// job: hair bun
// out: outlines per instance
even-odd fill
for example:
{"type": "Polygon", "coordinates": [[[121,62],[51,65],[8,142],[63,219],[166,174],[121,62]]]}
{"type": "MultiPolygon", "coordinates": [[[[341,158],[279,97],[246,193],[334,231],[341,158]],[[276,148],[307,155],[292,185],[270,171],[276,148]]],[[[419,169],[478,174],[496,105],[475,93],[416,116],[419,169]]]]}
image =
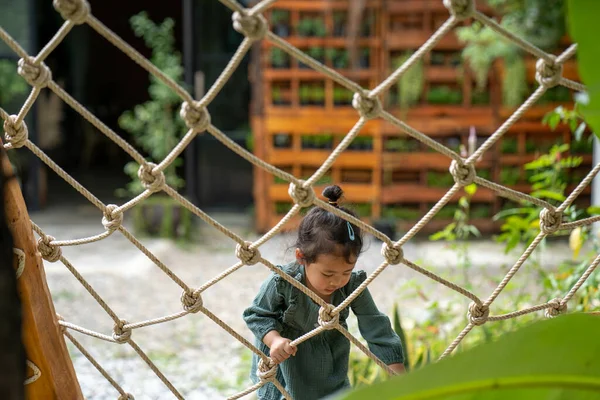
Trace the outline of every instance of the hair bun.
{"type": "Polygon", "coordinates": [[[338,186],[336,185],[332,185],[327,187],[323,190],[322,195],[327,198],[330,203],[337,203],[340,198],[341,198],[343,194],[343,190],[338,186]]]}

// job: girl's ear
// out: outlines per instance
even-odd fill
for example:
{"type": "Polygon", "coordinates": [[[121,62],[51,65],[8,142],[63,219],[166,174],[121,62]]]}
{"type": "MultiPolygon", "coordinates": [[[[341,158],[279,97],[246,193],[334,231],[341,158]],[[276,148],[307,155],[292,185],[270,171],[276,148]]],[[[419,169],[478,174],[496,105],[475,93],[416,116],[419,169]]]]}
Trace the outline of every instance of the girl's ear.
{"type": "Polygon", "coordinates": [[[299,263],[303,263],[304,259],[304,255],[303,254],[299,248],[296,248],[295,253],[296,259],[299,263]]]}

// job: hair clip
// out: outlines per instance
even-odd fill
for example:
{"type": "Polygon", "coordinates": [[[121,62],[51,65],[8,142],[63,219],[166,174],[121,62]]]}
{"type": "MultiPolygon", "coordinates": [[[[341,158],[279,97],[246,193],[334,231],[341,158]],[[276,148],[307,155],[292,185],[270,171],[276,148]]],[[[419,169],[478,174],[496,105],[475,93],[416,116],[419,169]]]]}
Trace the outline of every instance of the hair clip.
{"type": "Polygon", "coordinates": [[[347,220],[347,224],[349,236],[350,240],[353,241],[355,240],[355,234],[351,224],[347,220]]]}
{"type": "Polygon", "coordinates": [[[338,205],[337,201],[328,201],[329,204],[335,207],[339,206],[338,205]]]}

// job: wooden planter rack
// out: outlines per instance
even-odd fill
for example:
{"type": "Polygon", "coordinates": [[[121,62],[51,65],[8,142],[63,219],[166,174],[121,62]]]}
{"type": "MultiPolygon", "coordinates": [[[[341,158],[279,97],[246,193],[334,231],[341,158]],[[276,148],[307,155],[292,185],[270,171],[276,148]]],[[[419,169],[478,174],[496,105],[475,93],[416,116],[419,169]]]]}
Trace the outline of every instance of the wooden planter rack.
{"type": "MultiPolygon", "coordinates": [[[[253,90],[252,124],[255,154],[268,162],[305,180],[318,168],[358,119],[356,110],[351,107],[352,94],[321,74],[293,59],[266,40],[253,54],[252,80],[253,90]]],[[[357,50],[352,61],[347,38],[348,0],[279,0],[268,16],[273,31],[308,54],[367,88],[373,88],[393,72],[398,58],[418,49],[447,18],[448,12],[440,0],[368,0],[357,35],[357,50]]],[[[396,127],[379,119],[368,122],[357,137],[315,188],[318,195],[325,185],[335,182],[343,187],[346,199],[366,222],[374,222],[380,219],[393,219],[401,230],[408,229],[454,184],[448,171],[450,160],[403,133],[396,127]]],[[[461,146],[468,147],[470,130],[475,129],[478,147],[514,110],[503,107],[501,84],[504,70],[500,61],[493,66],[485,94],[476,91],[473,76],[461,58],[462,44],[452,31],[423,59],[423,91],[416,104],[400,110],[397,91],[394,86],[383,98],[386,109],[416,129],[457,151],[461,146]]],[[[479,175],[521,191],[527,191],[528,186],[523,166],[558,139],[570,143],[572,139],[569,130],[559,126],[554,132],[540,123],[543,115],[560,104],[570,105],[570,93],[562,88],[556,88],[510,129],[503,139],[485,154],[476,166],[479,175]]],[[[287,192],[288,184],[259,169],[255,169],[255,206],[257,231],[264,232],[275,225],[293,204],[287,192]]],[[[497,231],[499,226],[490,217],[511,203],[484,188],[479,188],[473,200],[471,221],[485,232],[497,231]]],[[[438,230],[451,221],[459,196],[456,196],[422,231],[427,232],[438,230]]],[[[578,145],[572,152],[585,155],[581,170],[573,172],[573,183],[589,170],[591,163],[591,147],[578,145]]],[[[571,79],[577,79],[576,63],[570,60],[564,67],[564,75],[571,79]]],[[[530,87],[534,87],[535,59],[527,59],[526,63],[530,87]]],[[[288,222],[285,229],[296,228],[299,218],[288,222]]],[[[585,193],[581,201],[590,203],[585,193]]]]}

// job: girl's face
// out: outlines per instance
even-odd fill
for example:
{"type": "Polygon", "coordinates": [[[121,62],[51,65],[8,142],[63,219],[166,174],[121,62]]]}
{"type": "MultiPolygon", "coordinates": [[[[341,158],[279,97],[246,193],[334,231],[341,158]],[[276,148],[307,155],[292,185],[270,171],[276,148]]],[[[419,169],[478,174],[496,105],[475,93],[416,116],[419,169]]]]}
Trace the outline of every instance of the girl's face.
{"type": "Polygon", "coordinates": [[[343,256],[334,254],[322,254],[318,256],[314,262],[309,264],[304,261],[304,257],[299,249],[296,249],[296,257],[299,262],[305,265],[306,276],[307,280],[307,286],[321,297],[328,298],[334,291],[343,287],[347,284],[349,280],[356,263],[356,259],[351,259],[352,263],[348,263],[343,256]]]}

